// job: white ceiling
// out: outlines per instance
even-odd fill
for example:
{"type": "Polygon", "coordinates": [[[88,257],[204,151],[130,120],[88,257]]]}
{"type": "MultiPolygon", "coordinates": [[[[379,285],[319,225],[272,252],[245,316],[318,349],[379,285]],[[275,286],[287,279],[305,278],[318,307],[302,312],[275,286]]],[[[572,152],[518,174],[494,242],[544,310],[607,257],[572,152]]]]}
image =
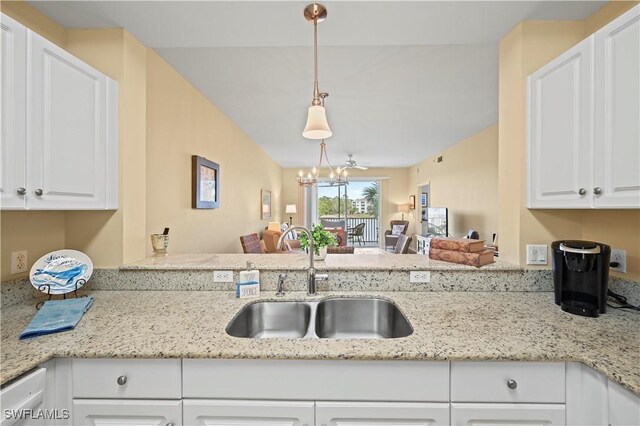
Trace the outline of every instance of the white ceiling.
{"type": "MultiPolygon", "coordinates": [[[[319,25],[319,78],[321,90],[331,93],[325,104],[334,136],[327,140],[329,156],[334,164],[346,159],[346,153],[354,153],[354,159],[381,167],[406,167],[436,153],[497,121],[498,89],[498,41],[520,21],[530,19],[583,20],[607,2],[601,1],[473,1],[334,1],[326,3],[329,18],[319,25]]],[[[312,96],[312,26],[301,16],[307,1],[163,1],[159,2],[139,1],[30,1],[40,10],[67,28],[124,27],[147,46],[153,48],[270,154],[281,165],[287,167],[309,166],[317,161],[318,142],[302,138],[301,133],[312,96]]]]}

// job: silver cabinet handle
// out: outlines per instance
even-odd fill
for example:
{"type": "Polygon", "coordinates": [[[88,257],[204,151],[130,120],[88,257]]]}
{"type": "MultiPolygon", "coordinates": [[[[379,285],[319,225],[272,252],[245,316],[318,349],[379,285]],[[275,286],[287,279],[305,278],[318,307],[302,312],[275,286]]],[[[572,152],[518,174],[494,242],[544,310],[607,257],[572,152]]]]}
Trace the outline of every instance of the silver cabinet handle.
{"type": "Polygon", "coordinates": [[[27,192],[26,188],[22,187],[21,187],[17,189],[17,194],[20,195],[25,195],[27,192]]]}
{"type": "Polygon", "coordinates": [[[578,192],[580,196],[584,196],[587,192],[585,188],[580,188],[578,192]]]}
{"type": "Polygon", "coordinates": [[[593,189],[593,193],[596,195],[600,195],[602,193],[602,189],[600,187],[596,187],[593,189]]]}
{"type": "Polygon", "coordinates": [[[125,385],[127,382],[127,377],[125,376],[119,376],[117,379],[117,384],[121,386],[125,385]]]}
{"type": "Polygon", "coordinates": [[[43,190],[39,188],[35,190],[35,195],[38,196],[42,196],[43,194],[43,190]]]}
{"type": "Polygon", "coordinates": [[[510,378],[507,382],[507,387],[510,389],[516,389],[517,387],[517,382],[515,380],[511,379],[510,378]]]}

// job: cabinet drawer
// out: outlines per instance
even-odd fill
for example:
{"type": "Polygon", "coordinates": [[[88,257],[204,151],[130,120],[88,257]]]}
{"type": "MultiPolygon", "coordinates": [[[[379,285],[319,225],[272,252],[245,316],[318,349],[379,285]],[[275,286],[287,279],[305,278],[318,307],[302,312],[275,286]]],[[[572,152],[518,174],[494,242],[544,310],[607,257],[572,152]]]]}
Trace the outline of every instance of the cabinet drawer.
{"type": "Polygon", "coordinates": [[[73,398],[138,398],[177,399],[181,398],[181,359],[138,359],[134,360],[126,359],[74,359],[73,364],[73,398]]]}
{"type": "Polygon", "coordinates": [[[519,402],[542,403],[565,403],[565,364],[561,362],[453,362],[451,366],[451,401],[456,402],[519,402]],[[509,381],[513,381],[509,387],[509,381]]]}

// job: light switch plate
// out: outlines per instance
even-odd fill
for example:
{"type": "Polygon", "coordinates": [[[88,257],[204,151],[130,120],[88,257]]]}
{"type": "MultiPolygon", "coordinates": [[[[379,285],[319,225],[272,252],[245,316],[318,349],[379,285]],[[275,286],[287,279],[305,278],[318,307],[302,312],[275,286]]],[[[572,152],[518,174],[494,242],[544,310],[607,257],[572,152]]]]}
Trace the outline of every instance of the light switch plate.
{"type": "Polygon", "coordinates": [[[527,265],[545,265],[548,263],[547,259],[548,245],[526,245],[527,251],[526,250],[527,255],[527,265]]]}
{"type": "Polygon", "coordinates": [[[214,282],[219,283],[224,283],[233,282],[233,271],[214,271],[214,282]]]}
{"type": "Polygon", "coordinates": [[[430,271],[410,271],[410,283],[429,283],[430,281],[430,271]]]}

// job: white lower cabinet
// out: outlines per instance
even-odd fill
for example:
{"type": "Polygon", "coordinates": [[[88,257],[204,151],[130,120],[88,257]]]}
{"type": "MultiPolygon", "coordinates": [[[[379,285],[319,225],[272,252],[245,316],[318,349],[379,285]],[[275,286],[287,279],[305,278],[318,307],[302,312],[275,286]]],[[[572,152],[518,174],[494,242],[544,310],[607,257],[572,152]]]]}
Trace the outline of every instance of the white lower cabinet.
{"type": "Polygon", "coordinates": [[[73,424],[78,426],[82,425],[91,426],[130,426],[134,425],[157,426],[182,426],[182,400],[126,400],[86,399],[74,399],[73,404],[73,424]]]}
{"type": "Polygon", "coordinates": [[[392,402],[388,403],[374,402],[316,402],[316,425],[329,426],[360,426],[364,425],[379,426],[411,425],[415,426],[444,425],[449,425],[449,403],[412,403],[392,402]]]}
{"type": "Polygon", "coordinates": [[[565,404],[507,404],[485,403],[451,403],[451,425],[524,425],[528,426],[545,425],[565,425],[565,404]]]}
{"type": "Polygon", "coordinates": [[[617,426],[640,425],[640,397],[631,393],[618,384],[609,380],[607,388],[608,402],[608,424],[611,426],[617,426]]]}
{"type": "Polygon", "coordinates": [[[40,410],[44,409],[45,390],[47,385],[45,368],[40,368],[35,371],[26,375],[7,386],[0,391],[0,412],[1,414],[0,425],[5,426],[15,425],[26,426],[44,425],[43,419],[35,419],[26,414],[33,412],[37,414],[40,410]]]}
{"type": "MultiPolygon", "coordinates": [[[[56,359],[48,362],[41,368],[4,386],[0,392],[1,409],[31,409],[58,410],[61,416],[45,424],[55,426],[143,425],[150,426],[206,425],[227,426],[348,426],[503,425],[582,425],[640,426],[640,397],[581,363],[571,362],[509,362],[357,361],[118,359],[56,359]]],[[[5,417],[0,420],[0,426],[10,425],[43,424],[17,421],[5,417]]]]}
{"type": "Polygon", "coordinates": [[[205,426],[212,425],[221,426],[240,425],[244,426],[259,425],[288,426],[311,426],[315,424],[314,417],[314,401],[286,401],[230,400],[207,400],[185,399],[183,403],[183,417],[185,425],[192,425],[205,426]]]}

